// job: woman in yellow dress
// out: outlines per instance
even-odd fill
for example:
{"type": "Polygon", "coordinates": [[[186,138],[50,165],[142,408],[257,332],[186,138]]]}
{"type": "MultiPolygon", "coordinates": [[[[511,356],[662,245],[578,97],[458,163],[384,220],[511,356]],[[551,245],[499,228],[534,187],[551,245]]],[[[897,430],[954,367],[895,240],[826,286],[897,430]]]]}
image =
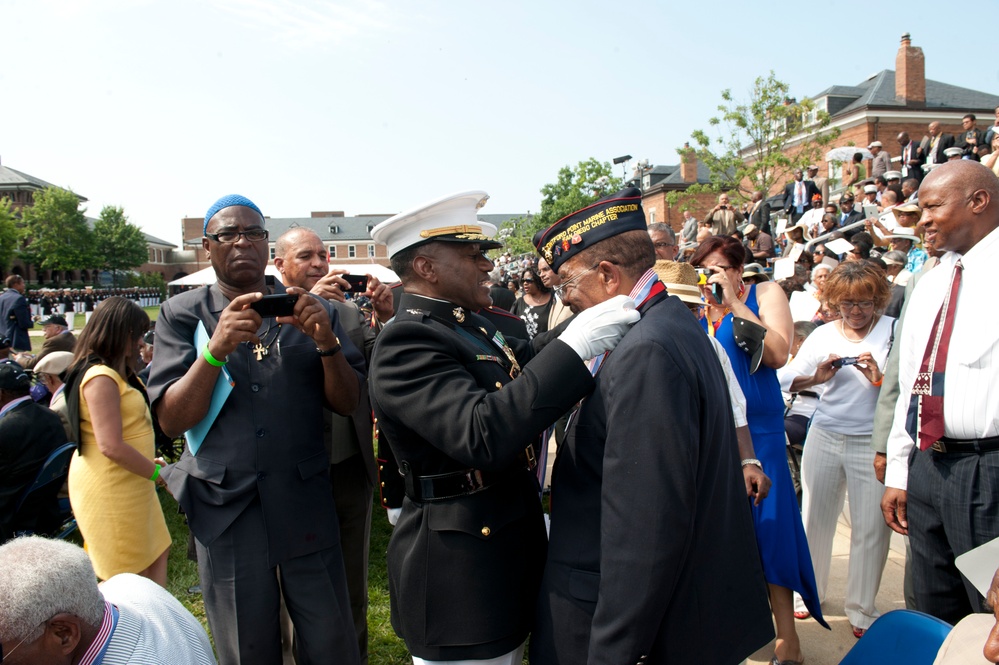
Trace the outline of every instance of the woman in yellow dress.
{"type": "MultiPolygon", "coordinates": [[[[160,465],[155,462],[154,432],[144,387],[134,371],[141,339],[150,326],[148,316],[135,302],[121,297],[111,297],[99,304],[77,342],[70,373],[80,376],[68,390],[78,391],[79,453],[72,458],[69,474],[70,502],[98,578],[105,579],[126,572],[138,574],[166,586],[167,560],[171,540],[156,493],[160,465]]],[[[68,394],[67,401],[75,400],[76,395],[68,394]]]]}

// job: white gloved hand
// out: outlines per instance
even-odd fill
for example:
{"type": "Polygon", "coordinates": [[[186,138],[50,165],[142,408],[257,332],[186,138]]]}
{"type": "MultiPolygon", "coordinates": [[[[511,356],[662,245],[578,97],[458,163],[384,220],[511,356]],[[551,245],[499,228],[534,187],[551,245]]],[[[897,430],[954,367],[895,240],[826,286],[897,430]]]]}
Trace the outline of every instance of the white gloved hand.
{"type": "Polygon", "coordinates": [[[639,321],[640,315],[636,310],[635,302],[627,296],[619,295],[579,313],[558,338],[572,348],[583,361],[612,350],[633,324],[639,321]]]}

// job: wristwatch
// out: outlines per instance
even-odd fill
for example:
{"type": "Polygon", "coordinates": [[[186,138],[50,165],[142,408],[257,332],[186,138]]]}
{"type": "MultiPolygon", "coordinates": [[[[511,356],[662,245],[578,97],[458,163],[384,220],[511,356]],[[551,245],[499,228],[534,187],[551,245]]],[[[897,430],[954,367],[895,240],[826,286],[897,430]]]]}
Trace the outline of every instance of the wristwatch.
{"type": "Polygon", "coordinates": [[[320,357],[328,357],[332,356],[341,351],[342,347],[341,342],[335,334],[334,336],[335,342],[333,346],[328,349],[324,350],[317,347],[317,351],[320,357]]]}

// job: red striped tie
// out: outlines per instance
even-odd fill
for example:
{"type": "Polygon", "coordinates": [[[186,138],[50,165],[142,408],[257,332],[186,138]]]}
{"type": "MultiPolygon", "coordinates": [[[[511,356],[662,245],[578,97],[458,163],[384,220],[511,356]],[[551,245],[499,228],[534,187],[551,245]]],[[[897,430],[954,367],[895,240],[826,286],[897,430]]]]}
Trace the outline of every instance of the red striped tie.
{"type": "Polygon", "coordinates": [[[920,450],[925,450],[944,436],[943,400],[944,396],[944,374],[951,335],[954,325],[954,319],[963,269],[960,259],[955,266],[950,289],[936,317],[922,362],[913,387],[913,394],[918,396],[918,437],[920,450]]]}

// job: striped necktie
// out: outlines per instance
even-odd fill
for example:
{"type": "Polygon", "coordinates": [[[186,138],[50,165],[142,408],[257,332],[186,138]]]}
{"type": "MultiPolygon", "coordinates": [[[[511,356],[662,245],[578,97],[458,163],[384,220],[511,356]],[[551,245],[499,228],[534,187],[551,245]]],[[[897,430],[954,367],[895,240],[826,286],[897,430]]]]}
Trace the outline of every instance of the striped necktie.
{"type": "Polygon", "coordinates": [[[920,450],[925,450],[944,436],[943,402],[944,398],[944,374],[951,335],[953,328],[958,296],[963,270],[963,266],[960,260],[955,265],[950,288],[938,313],[934,322],[921,365],[913,386],[907,420],[907,428],[914,441],[918,441],[920,450]]]}

